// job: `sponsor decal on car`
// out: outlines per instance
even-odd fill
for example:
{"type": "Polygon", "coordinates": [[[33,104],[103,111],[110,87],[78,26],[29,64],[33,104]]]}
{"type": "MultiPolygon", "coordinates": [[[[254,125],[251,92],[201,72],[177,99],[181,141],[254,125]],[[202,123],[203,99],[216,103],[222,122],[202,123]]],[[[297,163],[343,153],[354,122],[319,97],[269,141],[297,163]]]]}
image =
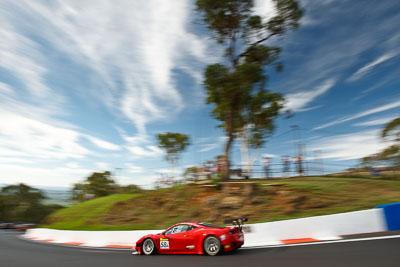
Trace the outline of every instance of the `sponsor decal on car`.
{"type": "Polygon", "coordinates": [[[169,243],[169,238],[160,238],[160,249],[168,249],[170,248],[169,243]]]}

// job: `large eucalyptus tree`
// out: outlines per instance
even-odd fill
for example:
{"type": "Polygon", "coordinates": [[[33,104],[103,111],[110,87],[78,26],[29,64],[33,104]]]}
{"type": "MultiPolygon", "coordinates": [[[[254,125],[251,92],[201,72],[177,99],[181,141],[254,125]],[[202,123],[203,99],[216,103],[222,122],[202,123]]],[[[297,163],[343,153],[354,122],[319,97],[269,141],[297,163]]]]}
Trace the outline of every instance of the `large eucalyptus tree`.
{"type": "Polygon", "coordinates": [[[302,12],[296,0],[272,0],[275,6],[275,15],[269,19],[264,18],[254,13],[254,0],[196,0],[197,10],[210,31],[214,39],[221,45],[225,47],[225,60],[221,63],[206,66],[204,83],[207,94],[207,103],[214,104],[213,116],[222,122],[219,126],[223,128],[227,137],[224,152],[224,158],[223,179],[229,179],[230,167],[229,155],[232,144],[236,138],[243,137],[250,147],[260,148],[266,139],[272,132],[274,128],[274,120],[280,112],[283,106],[283,97],[278,93],[273,93],[266,89],[266,84],[269,73],[269,66],[278,71],[282,70],[282,63],[278,61],[281,50],[278,46],[266,44],[275,37],[281,36],[291,29],[298,27],[302,12]]]}

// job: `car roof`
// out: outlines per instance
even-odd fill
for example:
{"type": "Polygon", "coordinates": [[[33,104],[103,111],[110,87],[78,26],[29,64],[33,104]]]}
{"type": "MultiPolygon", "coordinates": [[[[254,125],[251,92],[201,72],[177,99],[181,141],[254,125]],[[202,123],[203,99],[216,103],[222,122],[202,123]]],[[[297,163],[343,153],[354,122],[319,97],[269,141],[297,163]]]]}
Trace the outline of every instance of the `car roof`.
{"type": "Polygon", "coordinates": [[[174,224],[173,226],[184,224],[191,225],[198,225],[198,222],[182,222],[180,223],[174,224]]]}
{"type": "MultiPolygon", "coordinates": [[[[178,223],[174,225],[173,225],[170,227],[169,228],[179,225],[185,224],[187,225],[191,225],[199,227],[203,227],[205,226],[198,223],[205,223],[203,222],[180,222],[182,223],[178,223]]],[[[210,226],[208,227],[215,228],[225,228],[225,226],[221,226],[209,224],[210,226]],[[216,226],[214,227],[211,226],[216,226]]],[[[208,224],[207,222],[206,224],[208,224]]]]}

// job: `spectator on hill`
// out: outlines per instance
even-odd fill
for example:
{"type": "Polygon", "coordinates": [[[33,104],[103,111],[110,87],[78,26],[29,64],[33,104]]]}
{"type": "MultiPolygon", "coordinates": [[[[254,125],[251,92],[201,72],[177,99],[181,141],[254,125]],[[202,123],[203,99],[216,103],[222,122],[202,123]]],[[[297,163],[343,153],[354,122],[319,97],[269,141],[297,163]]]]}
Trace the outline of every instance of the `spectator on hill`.
{"type": "Polygon", "coordinates": [[[263,170],[264,168],[265,177],[268,178],[270,177],[270,158],[266,156],[264,156],[262,160],[263,170]]]}
{"type": "Polygon", "coordinates": [[[287,177],[289,175],[290,169],[290,161],[289,157],[285,155],[284,157],[283,155],[282,161],[283,165],[282,174],[283,177],[287,177]]]}

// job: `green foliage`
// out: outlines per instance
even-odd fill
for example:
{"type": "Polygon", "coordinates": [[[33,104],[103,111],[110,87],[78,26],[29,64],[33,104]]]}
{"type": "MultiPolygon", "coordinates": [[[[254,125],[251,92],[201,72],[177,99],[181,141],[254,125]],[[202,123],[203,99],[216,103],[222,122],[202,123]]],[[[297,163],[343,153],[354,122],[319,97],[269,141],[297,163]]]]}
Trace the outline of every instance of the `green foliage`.
{"type": "Polygon", "coordinates": [[[259,148],[274,129],[273,121],[279,113],[283,106],[283,97],[277,93],[272,93],[265,89],[267,80],[266,67],[270,66],[279,71],[283,70],[282,63],[277,61],[281,51],[280,47],[264,45],[271,37],[281,35],[290,29],[298,27],[298,22],[302,15],[302,11],[295,0],[273,0],[277,11],[277,15],[267,21],[261,17],[253,15],[252,9],[254,4],[252,0],[196,0],[197,10],[217,41],[225,47],[225,55],[229,61],[229,65],[221,64],[214,64],[207,66],[204,74],[205,78],[204,82],[207,93],[207,103],[216,105],[212,111],[213,116],[222,122],[219,126],[224,129],[228,138],[225,148],[225,155],[224,178],[229,179],[229,154],[231,145],[237,136],[247,130],[248,142],[251,147],[259,148]]]}
{"type": "Polygon", "coordinates": [[[117,193],[120,194],[134,194],[139,193],[143,191],[139,186],[131,184],[132,185],[123,186],[119,186],[117,189],[117,193]]]}
{"type": "Polygon", "coordinates": [[[43,205],[41,202],[46,198],[40,190],[26,185],[22,183],[20,184],[7,186],[3,188],[0,193],[0,221],[28,222],[39,223],[42,219],[55,210],[62,207],[58,205],[43,205]]]}
{"type": "Polygon", "coordinates": [[[165,156],[166,160],[172,164],[176,164],[179,158],[179,154],[185,150],[190,144],[190,141],[188,135],[183,134],[179,133],[168,132],[161,134],[162,133],[157,134],[158,144],[158,146],[166,151],[166,155],[165,156]]]}
{"type": "Polygon", "coordinates": [[[106,171],[104,172],[95,172],[90,175],[83,183],[74,184],[73,191],[72,189],[73,200],[81,201],[86,199],[84,198],[89,198],[106,196],[116,192],[117,186],[114,181],[111,177],[111,172],[106,171]]]}
{"type": "Polygon", "coordinates": [[[188,185],[184,185],[157,190],[145,191],[136,195],[130,195],[116,194],[83,202],[56,212],[47,218],[46,224],[42,227],[60,229],[83,230],[106,230],[163,229],[178,222],[187,221],[207,221],[220,224],[225,214],[230,214],[229,217],[246,215],[251,223],[290,219],[352,211],[374,208],[378,205],[398,202],[400,195],[400,181],[368,178],[334,177],[299,177],[290,179],[259,180],[253,182],[259,184],[247,204],[236,207],[232,207],[225,211],[217,208],[210,210],[210,206],[219,207],[224,197],[218,187],[207,187],[188,185]],[[296,200],[303,199],[303,203],[299,204],[296,200]],[[216,217],[217,212],[221,215],[216,217]]]}
{"type": "Polygon", "coordinates": [[[400,166],[400,118],[396,118],[385,125],[381,132],[380,137],[384,140],[390,141],[394,143],[392,145],[377,153],[363,158],[361,162],[364,165],[368,165],[380,162],[386,163],[385,162],[395,166],[400,166]]]}
{"type": "Polygon", "coordinates": [[[192,167],[187,167],[183,174],[183,177],[188,180],[194,181],[198,180],[199,172],[199,168],[194,166],[192,167]]]}
{"type": "Polygon", "coordinates": [[[394,140],[395,141],[400,143],[400,117],[389,122],[383,129],[381,133],[381,137],[384,138],[388,138],[386,137],[392,136],[394,140]]]}

